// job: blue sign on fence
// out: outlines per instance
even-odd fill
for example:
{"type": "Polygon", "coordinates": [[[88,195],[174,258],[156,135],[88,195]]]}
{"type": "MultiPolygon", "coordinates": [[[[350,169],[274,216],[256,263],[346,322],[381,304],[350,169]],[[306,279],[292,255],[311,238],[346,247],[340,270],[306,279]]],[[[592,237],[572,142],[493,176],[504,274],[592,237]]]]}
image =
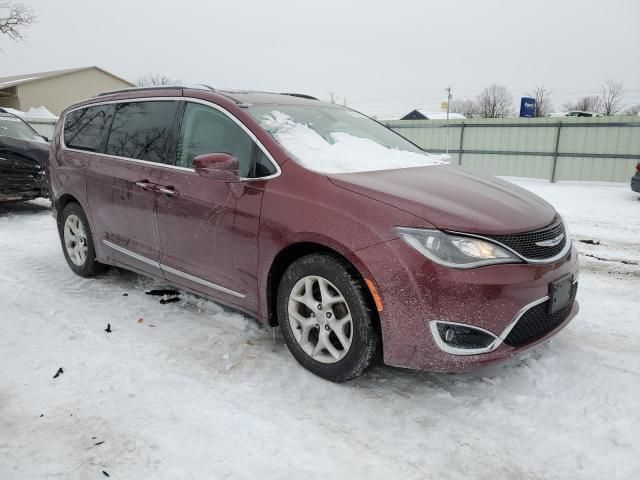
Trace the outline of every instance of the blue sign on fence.
{"type": "Polygon", "coordinates": [[[520,117],[526,117],[530,118],[535,116],[535,99],[530,97],[522,97],[520,107],[520,117]]]}

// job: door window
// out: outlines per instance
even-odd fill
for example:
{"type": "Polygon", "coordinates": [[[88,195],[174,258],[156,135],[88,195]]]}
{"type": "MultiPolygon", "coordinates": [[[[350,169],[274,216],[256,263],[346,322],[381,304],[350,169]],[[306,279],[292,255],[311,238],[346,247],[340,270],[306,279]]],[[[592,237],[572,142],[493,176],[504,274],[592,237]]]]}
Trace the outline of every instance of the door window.
{"type": "Polygon", "coordinates": [[[93,152],[97,152],[101,150],[105,136],[115,108],[113,105],[100,105],[76,110],[69,113],[65,116],[64,131],[64,142],[67,147],[82,150],[93,152]]]}
{"type": "Polygon", "coordinates": [[[145,102],[135,102],[119,104],[115,113],[107,144],[106,153],[111,155],[160,163],[167,163],[167,149],[178,106],[178,101],[149,101],[145,102]]]}
{"type": "Polygon", "coordinates": [[[227,153],[236,157],[239,162],[239,176],[245,178],[252,178],[265,176],[275,173],[275,168],[247,133],[237,124],[226,115],[213,108],[195,103],[187,103],[184,114],[177,146],[176,157],[176,165],[188,168],[192,167],[193,159],[200,155],[210,153],[227,153]]]}

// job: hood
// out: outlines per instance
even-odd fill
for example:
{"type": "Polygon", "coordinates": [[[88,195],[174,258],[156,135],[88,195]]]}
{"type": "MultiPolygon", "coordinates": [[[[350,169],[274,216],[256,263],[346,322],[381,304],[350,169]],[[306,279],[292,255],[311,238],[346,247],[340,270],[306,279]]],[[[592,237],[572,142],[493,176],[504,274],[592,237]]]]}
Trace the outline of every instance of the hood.
{"type": "Polygon", "coordinates": [[[439,228],[464,232],[491,235],[517,233],[542,228],[552,223],[556,215],[555,209],[540,197],[512,183],[490,176],[483,175],[455,165],[444,165],[368,172],[329,175],[329,179],[338,186],[388,204],[422,218],[439,228]]]}

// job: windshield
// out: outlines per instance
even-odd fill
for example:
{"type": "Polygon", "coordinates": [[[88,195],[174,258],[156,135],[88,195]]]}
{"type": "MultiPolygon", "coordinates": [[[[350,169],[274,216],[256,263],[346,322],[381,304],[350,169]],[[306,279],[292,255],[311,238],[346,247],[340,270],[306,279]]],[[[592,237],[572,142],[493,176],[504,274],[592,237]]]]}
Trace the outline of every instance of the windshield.
{"type": "Polygon", "coordinates": [[[446,157],[431,155],[423,151],[399,135],[367,117],[352,110],[337,106],[273,105],[255,105],[248,108],[251,114],[269,134],[273,136],[300,164],[307,168],[324,173],[346,173],[438,165],[445,163],[446,157]]]}
{"type": "Polygon", "coordinates": [[[33,141],[44,141],[44,139],[34,130],[27,124],[19,118],[12,116],[0,116],[0,136],[4,136],[33,141]]]}

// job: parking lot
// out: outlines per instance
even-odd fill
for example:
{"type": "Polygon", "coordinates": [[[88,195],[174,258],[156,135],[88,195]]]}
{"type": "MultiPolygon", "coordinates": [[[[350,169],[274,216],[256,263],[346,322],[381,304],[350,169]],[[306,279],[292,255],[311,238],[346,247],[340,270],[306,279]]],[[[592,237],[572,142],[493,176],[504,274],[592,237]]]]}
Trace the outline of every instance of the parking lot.
{"type": "Polygon", "coordinates": [[[52,216],[45,200],[0,206],[0,430],[0,479],[38,479],[49,477],[71,479],[112,478],[410,478],[496,478],[543,479],[594,478],[627,479],[640,477],[640,417],[637,412],[640,383],[640,312],[637,301],[640,282],[640,200],[624,184],[511,179],[550,201],[568,221],[570,232],[580,251],[579,316],[557,337],[503,364],[466,374],[435,374],[381,367],[350,383],[335,385],[314,376],[295,363],[279,336],[250,318],[192,295],[181,293],[179,302],[165,304],[145,292],[165,286],[117,268],[94,280],[74,276],[64,261],[52,216]]]}

